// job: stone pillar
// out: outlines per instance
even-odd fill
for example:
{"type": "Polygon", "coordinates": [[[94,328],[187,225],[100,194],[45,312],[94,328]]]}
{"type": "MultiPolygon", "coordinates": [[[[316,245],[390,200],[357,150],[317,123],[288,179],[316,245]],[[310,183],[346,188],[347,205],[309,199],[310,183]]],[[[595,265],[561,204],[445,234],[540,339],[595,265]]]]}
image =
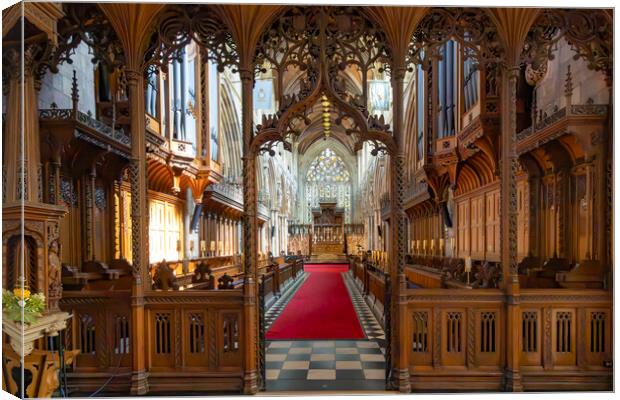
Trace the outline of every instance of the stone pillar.
{"type": "Polygon", "coordinates": [[[243,173],[244,207],[243,221],[244,235],[243,249],[244,261],[244,318],[246,325],[246,333],[244,361],[244,383],[243,390],[244,394],[253,394],[258,391],[257,370],[258,317],[256,284],[257,264],[257,231],[258,227],[257,212],[256,155],[251,152],[251,144],[253,136],[253,70],[249,68],[240,68],[240,74],[242,85],[242,120],[243,142],[243,173]]]}
{"type": "Polygon", "coordinates": [[[501,250],[501,259],[506,297],[506,347],[506,366],[504,372],[503,389],[507,391],[522,391],[519,357],[520,329],[520,293],[517,266],[517,201],[516,178],[517,163],[516,150],[516,88],[519,71],[518,64],[504,70],[501,83],[502,90],[501,95],[502,104],[501,109],[501,166],[501,184],[500,188],[501,204],[500,236],[501,250]]]}
{"type": "Polygon", "coordinates": [[[126,74],[129,97],[131,102],[130,115],[131,121],[132,157],[129,167],[129,172],[131,192],[132,254],[132,271],[134,278],[131,301],[132,311],[131,335],[132,361],[131,395],[142,395],[148,392],[148,381],[146,372],[145,355],[146,351],[144,338],[146,337],[145,326],[144,293],[145,287],[150,286],[150,278],[148,268],[148,254],[146,250],[148,245],[146,152],[145,131],[144,81],[142,72],[138,70],[127,69],[126,74]]]}

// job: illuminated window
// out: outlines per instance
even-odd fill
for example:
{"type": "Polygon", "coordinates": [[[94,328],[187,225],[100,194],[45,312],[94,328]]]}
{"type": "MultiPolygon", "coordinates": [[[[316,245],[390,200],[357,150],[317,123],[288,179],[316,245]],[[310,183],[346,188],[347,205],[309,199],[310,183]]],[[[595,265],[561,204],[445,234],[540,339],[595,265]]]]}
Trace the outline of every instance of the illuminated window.
{"type": "MultiPolygon", "coordinates": [[[[333,150],[326,148],[312,162],[306,176],[306,198],[310,207],[319,207],[319,202],[325,200],[336,201],[338,207],[344,208],[345,212],[345,222],[350,223],[351,207],[351,179],[350,174],[344,162],[333,150]]],[[[309,208],[307,218],[309,222],[311,219],[311,210],[309,208]]]]}
{"type": "Polygon", "coordinates": [[[350,178],[349,172],[341,158],[330,149],[326,148],[312,163],[307,174],[307,182],[323,182],[327,183],[336,182],[348,182],[350,178]]]}

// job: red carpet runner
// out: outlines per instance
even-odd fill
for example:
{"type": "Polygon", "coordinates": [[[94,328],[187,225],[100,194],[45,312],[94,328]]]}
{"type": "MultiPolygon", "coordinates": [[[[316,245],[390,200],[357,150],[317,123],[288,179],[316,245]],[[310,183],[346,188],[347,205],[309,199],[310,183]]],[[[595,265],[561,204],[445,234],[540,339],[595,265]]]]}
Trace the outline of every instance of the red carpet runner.
{"type": "Polygon", "coordinates": [[[266,335],[266,340],[290,339],[364,339],[365,335],[358,319],[343,279],[340,274],[348,270],[348,266],[333,264],[326,264],[322,265],[307,265],[303,267],[309,276],[270,328],[266,335]]]}

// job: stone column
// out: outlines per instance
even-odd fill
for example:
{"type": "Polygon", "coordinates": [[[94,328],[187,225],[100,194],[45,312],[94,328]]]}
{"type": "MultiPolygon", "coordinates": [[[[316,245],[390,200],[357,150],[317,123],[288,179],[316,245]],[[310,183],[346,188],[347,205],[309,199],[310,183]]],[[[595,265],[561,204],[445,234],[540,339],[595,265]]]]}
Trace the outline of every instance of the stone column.
{"type": "Polygon", "coordinates": [[[129,167],[131,197],[132,249],[132,270],[134,278],[131,303],[132,309],[132,331],[131,335],[132,361],[131,395],[141,395],[148,392],[148,382],[145,362],[146,344],[144,338],[146,337],[145,326],[144,293],[145,287],[150,286],[150,278],[148,268],[148,253],[146,249],[148,245],[146,157],[145,126],[144,81],[142,71],[138,70],[126,69],[126,76],[131,108],[130,116],[131,120],[132,158],[129,167]]]}
{"type": "Polygon", "coordinates": [[[251,144],[253,137],[253,71],[251,67],[239,69],[242,85],[242,120],[243,142],[243,178],[244,200],[243,228],[244,238],[243,244],[244,276],[244,319],[246,324],[246,351],[244,357],[244,382],[243,393],[252,395],[258,391],[257,364],[258,318],[256,281],[257,267],[257,232],[258,226],[257,213],[256,154],[251,153],[251,144]]]}
{"type": "Polygon", "coordinates": [[[503,70],[501,84],[501,132],[501,184],[500,188],[501,204],[500,238],[501,248],[501,259],[506,297],[506,347],[506,367],[504,373],[503,389],[507,391],[522,391],[519,359],[520,307],[520,292],[517,268],[517,201],[516,178],[517,163],[516,150],[516,88],[519,71],[518,65],[511,63],[507,63],[510,67],[503,70]]]}

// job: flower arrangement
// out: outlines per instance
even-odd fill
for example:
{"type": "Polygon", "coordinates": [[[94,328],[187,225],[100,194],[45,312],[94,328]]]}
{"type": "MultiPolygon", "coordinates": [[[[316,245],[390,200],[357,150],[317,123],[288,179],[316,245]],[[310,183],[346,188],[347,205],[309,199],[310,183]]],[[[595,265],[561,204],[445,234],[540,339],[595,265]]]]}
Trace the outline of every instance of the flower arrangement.
{"type": "Polygon", "coordinates": [[[30,324],[36,321],[41,315],[41,313],[45,308],[45,296],[41,293],[31,294],[30,290],[26,287],[22,288],[18,287],[13,289],[13,291],[3,290],[2,297],[2,302],[3,312],[8,319],[26,324],[30,324]]]}

